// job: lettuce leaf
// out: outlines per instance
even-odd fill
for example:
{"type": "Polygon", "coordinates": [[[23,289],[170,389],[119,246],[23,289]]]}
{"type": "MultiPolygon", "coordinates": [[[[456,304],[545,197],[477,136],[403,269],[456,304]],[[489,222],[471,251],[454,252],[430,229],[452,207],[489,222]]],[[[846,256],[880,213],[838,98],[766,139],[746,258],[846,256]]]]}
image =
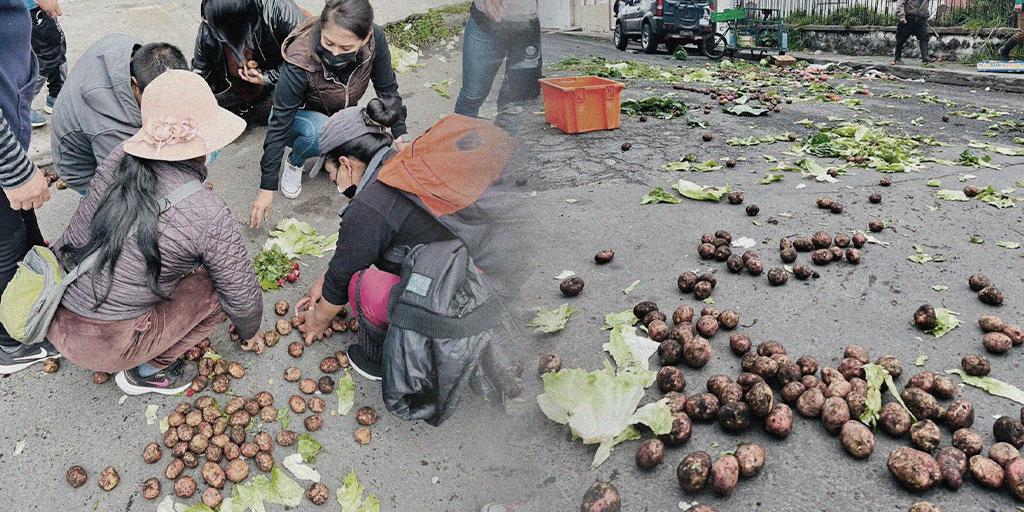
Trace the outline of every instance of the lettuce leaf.
{"type": "Polygon", "coordinates": [[[963,191],[959,190],[939,190],[936,195],[938,199],[941,199],[949,201],[969,201],[968,197],[963,191]]]}
{"type": "Polygon", "coordinates": [[[422,64],[418,64],[419,54],[417,51],[396,46],[391,46],[390,50],[391,54],[392,67],[396,73],[402,73],[422,66],[422,64]]]}
{"type": "Polygon", "coordinates": [[[636,280],[622,290],[625,295],[629,295],[640,283],[642,281],[638,280],[636,280]]]}
{"type": "MultiPolygon", "coordinates": [[[[256,512],[266,512],[265,503],[281,505],[288,507],[295,507],[300,504],[305,491],[299,484],[283,473],[279,466],[275,466],[271,471],[269,479],[266,475],[257,475],[244,484],[237,484],[233,487],[229,510],[242,512],[248,510],[256,512]]],[[[222,512],[225,510],[223,503],[220,508],[222,512]]]]}
{"type": "Polygon", "coordinates": [[[868,364],[863,366],[867,383],[867,392],[864,411],[860,417],[860,421],[873,428],[874,428],[880,416],[880,412],[882,408],[881,390],[883,383],[894,398],[908,413],[914,422],[917,422],[915,417],[906,406],[902,399],[896,391],[896,387],[890,374],[882,366],[875,364],[868,364]]]}
{"type": "Polygon", "coordinates": [[[291,417],[288,412],[290,408],[284,407],[278,408],[276,419],[280,426],[281,430],[287,430],[289,425],[291,421],[291,417]]]}
{"type": "Polygon", "coordinates": [[[335,393],[339,401],[337,411],[339,416],[344,416],[350,411],[354,404],[355,386],[350,370],[346,369],[341,377],[337,380],[335,393]]]}
{"type": "Polygon", "coordinates": [[[637,324],[640,320],[633,314],[632,310],[626,310],[619,313],[610,313],[605,315],[604,321],[603,330],[609,330],[621,325],[628,325],[632,326],[637,324]]]}
{"type": "Polygon", "coordinates": [[[304,461],[311,464],[316,462],[316,458],[322,449],[322,445],[317,440],[307,433],[299,435],[297,450],[301,454],[304,461]]]}
{"type": "Polygon", "coordinates": [[[649,360],[657,351],[660,344],[645,337],[637,336],[635,327],[628,325],[621,325],[613,328],[609,336],[609,342],[601,347],[611,355],[614,362],[619,371],[629,371],[645,377],[645,387],[650,386],[656,378],[656,372],[650,371],[649,360]]]}
{"type": "Polygon", "coordinates": [[[1013,197],[1000,191],[998,191],[991,186],[988,186],[980,191],[976,198],[1000,209],[1013,207],[1016,201],[1013,197]]]}
{"type": "Polygon", "coordinates": [[[1024,391],[1012,385],[988,376],[982,377],[968,375],[962,369],[948,369],[945,373],[958,375],[964,384],[981,389],[992,395],[1007,398],[1021,404],[1024,404],[1024,391]]]}
{"type": "Polygon", "coordinates": [[[365,489],[363,485],[358,482],[355,471],[351,471],[345,478],[342,486],[336,492],[336,498],[341,507],[342,512],[380,512],[380,504],[375,495],[370,495],[364,499],[363,496],[365,489]]]}
{"type": "Polygon", "coordinates": [[[705,172],[712,172],[721,170],[722,164],[715,160],[709,160],[701,163],[697,163],[686,161],[682,161],[670,162],[663,165],[663,169],[670,171],[682,171],[705,172]]]}
{"type": "Polygon", "coordinates": [[[537,331],[550,334],[564,329],[570,317],[576,312],[576,308],[571,307],[567,304],[563,304],[559,308],[551,310],[539,310],[535,318],[526,326],[535,327],[537,331]]]}
{"type": "Polygon", "coordinates": [[[584,443],[598,445],[592,464],[595,469],[608,458],[614,446],[624,441],[639,438],[639,432],[632,426],[639,423],[647,425],[658,436],[671,430],[671,414],[666,404],[659,402],[636,409],[644,395],[648,379],[647,375],[626,371],[616,372],[607,362],[604,369],[591,372],[581,369],[565,369],[542,376],[545,391],[536,398],[543,413],[552,421],[568,425],[573,435],[584,443]]]}
{"type": "Polygon", "coordinates": [[[338,233],[327,236],[322,236],[308,223],[292,218],[281,220],[277,225],[274,230],[270,231],[270,238],[264,243],[264,250],[270,250],[276,247],[290,259],[295,259],[305,255],[320,257],[327,251],[333,250],[338,240],[338,233]]]}
{"type": "Polygon", "coordinates": [[[959,314],[950,310],[943,308],[938,308],[935,310],[936,316],[936,326],[928,332],[937,338],[944,336],[959,326],[961,322],[958,317],[959,314]]]}
{"type": "Polygon", "coordinates": [[[320,482],[321,477],[318,471],[309,466],[305,465],[301,453],[295,453],[283,458],[282,465],[298,479],[303,480],[307,480],[315,482],[320,482]]]}
{"type": "Polygon", "coordinates": [[[423,86],[432,90],[442,97],[446,99],[451,99],[451,94],[450,87],[453,85],[454,81],[450,78],[440,82],[423,84],[425,85],[423,86]]]}
{"type": "Polygon", "coordinates": [[[710,187],[712,186],[703,187],[694,183],[684,180],[680,180],[672,187],[676,190],[684,197],[696,200],[719,201],[732,189],[728,184],[722,187],[710,187]]]}
{"type": "Polygon", "coordinates": [[[672,204],[677,204],[681,203],[681,200],[665,190],[661,187],[656,187],[642,198],[640,205],[663,203],[672,204]]]}

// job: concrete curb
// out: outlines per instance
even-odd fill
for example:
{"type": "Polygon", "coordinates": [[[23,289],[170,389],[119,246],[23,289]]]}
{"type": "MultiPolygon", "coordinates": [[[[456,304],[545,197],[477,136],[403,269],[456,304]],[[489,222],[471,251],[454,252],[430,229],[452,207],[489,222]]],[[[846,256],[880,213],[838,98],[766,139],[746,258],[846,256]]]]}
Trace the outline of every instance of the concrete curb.
{"type": "Polygon", "coordinates": [[[970,71],[914,66],[898,65],[894,66],[887,63],[868,63],[846,60],[832,56],[824,57],[799,53],[792,53],[794,57],[815,64],[833,64],[850,66],[855,69],[874,69],[906,79],[923,79],[928,82],[968,87],[973,88],[989,88],[1000,91],[1016,93],[1024,93],[1024,77],[1016,78],[989,73],[979,73],[970,71]]]}
{"type": "MultiPolygon", "coordinates": [[[[1003,76],[990,73],[979,73],[972,71],[937,68],[933,67],[893,66],[884,61],[876,63],[859,62],[855,60],[847,60],[840,56],[826,56],[795,52],[789,52],[793,57],[815,64],[833,64],[850,66],[855,69],[874,69],[906,79],[923,79],[929,82],[975,88],[989,88],[1000,91],[1016,93],[1024,93],[1024,77],[1003,76]]],[[[602,33],[562,31],[557,34],[597,41],[610,41],[611,35],[602,33]]],[[[738,57],[753,60],[750,56],[741,55],[738,57]]]]}

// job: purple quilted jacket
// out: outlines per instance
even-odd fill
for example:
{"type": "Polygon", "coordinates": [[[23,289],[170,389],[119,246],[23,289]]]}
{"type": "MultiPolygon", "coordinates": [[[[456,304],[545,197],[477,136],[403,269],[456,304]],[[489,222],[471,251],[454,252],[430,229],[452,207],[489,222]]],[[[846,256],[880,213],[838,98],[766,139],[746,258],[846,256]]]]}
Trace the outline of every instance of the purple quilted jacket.
{"type": "MultiPolygon", "coordinates": [[[[205,189],[195,193],[160,215],[158,226],[160,234],[159,245],[162,261],[159,284],[165,295],[170,295],[182,278],[200,266],[204,267],[215,285],[222,308],[238,330],[243,339],[251,338],[259,330],[262,317],[262,296],[249,253],[245,247],[237,224],[222,198],[213,192],[205,189]]],[[[95,270],[83,276],[69,287],[62,300],[62,306],[84,317],[101,320],[121,320],[139,317],[161,301],[146,285],[144,261],[133,236],[127,240],[114,270],[113,285],[106,300],[98,304],[99,295],[106,287],[109,273],[106,268],[95,270]]],[[[64,234],[53,246],[54,252],[60,257],[63,245],[83,246],[88,240],[93,216],[125,154],[119,145],[97,168],[89,193],[81,202],[64,234]]],[[[204,165],[192,161],[182,162],[157,162],[155,168],[160,184],[158,192],[161,196],[198,177],[205,179],[206,169],[204,165]]]]}

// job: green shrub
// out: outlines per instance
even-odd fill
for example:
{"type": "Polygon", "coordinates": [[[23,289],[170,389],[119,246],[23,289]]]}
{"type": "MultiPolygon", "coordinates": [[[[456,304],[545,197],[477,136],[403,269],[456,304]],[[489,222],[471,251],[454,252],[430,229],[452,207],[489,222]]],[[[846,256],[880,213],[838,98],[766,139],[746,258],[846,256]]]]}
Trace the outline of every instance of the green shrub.
{"type": "Polygon", "coordinates": [[[424,48],[434,44],[449,40],[460,34],[469,15],[471,3],[466,2],[432,9],[425,13],[412,15],[404,19],[387,24],[383,27],[387,38],[390,45],[407,49],[413,46],[424,48]]]}

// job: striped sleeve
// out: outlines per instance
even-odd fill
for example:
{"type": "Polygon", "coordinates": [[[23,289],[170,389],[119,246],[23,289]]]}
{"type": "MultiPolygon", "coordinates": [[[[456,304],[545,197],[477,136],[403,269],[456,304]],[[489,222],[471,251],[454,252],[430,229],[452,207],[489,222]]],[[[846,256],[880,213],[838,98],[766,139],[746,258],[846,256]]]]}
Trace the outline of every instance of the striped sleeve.
{"type": "Polygon", "coordinates": [[[7,189],[16,188],[29,180],[35,172],[35,167],[11,130],[6,120],[0,111],[0,187],[7,189]]]}

